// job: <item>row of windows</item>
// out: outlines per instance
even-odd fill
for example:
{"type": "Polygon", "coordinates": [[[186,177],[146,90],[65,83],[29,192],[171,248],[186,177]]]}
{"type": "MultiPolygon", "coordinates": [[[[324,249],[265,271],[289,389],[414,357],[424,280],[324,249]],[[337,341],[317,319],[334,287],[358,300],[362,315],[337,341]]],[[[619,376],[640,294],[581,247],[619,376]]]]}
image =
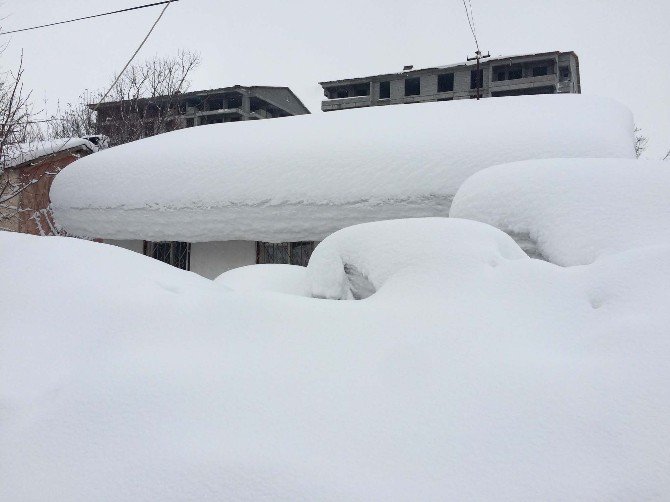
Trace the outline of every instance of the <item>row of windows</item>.
{"type": "MultiPolygon", "coordinates": [[[[316,243],[311,241],[303,241],[299,242],[290,242],[278,243],[256,242],[256,264],[288,264],[302,266],[307,266],[312,253],[316,247],[316,243]]],[[[161,242],[144,241],[144,254],[158,260],[184,270],[190,270],[191,243],[173,241],[161,242]]]]}
{"type": "MultiPolygon", "coordinates": [[[[497,81],[514,80],[523,78],[523,70],[521,66],[512,66],[508,68],[499,68],[494,70],[494,79],[497,81]]],[[[337,98],[343,98],[350,97],[350,93],[354,96],[370,96],[370,83],[355,85],[351,90],[346,88],[337,90],[335,94],[337,98]]],[[[450,92],[454,91],[454,73],[437,74],[437,93],[450,92]]],[[[421,77],[412,77],[404,80],[404,96],[417,96],[421,94],[421,77]]],[[[470,71],[470,89],[474,89],[483,87],[484,75],[484,69],[474,70],[470,71]]],[[[390,99],[391,95],[391,81],[383,81],[379,83],[379,99],[390,99]]],[[[545,76],[549,74],[549,67],[546,65],[532,67],[531,71],[532,77],[545,76]]],[[[564,81],[570,79],[570,71],[569,67],[561,67],[559,73],[561,80],[564,81]]]]}

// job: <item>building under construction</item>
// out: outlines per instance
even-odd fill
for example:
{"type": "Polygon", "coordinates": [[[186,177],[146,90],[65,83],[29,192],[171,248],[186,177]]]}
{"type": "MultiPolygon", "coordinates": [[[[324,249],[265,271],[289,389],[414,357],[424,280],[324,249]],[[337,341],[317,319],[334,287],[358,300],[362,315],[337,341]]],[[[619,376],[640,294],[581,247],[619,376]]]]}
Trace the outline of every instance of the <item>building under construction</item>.
{"type": "Polygon", "coordinates": [[[321,82],[326,99],[322,103],[322,110],[327,111],[374,106],[476,98],[479,91],[480,97],[489,97],[565,93],[580,93],[579,59],[575,52],[555,52],[482,59],[478,73],[475,61],[445,66],[420,69],[406,67],[402,72],[321,82]]]}

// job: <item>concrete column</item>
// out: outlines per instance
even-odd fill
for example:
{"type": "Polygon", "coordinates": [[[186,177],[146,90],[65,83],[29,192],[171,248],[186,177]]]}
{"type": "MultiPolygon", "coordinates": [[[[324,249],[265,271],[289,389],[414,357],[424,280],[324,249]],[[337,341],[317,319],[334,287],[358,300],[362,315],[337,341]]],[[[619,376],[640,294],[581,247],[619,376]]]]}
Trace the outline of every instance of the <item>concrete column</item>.
{"type": "Polygon", "coordinates": [[[250,96],[245,91],[242,95],[242,120],[247,120],[249,119],[250,109],[250,96]]]}

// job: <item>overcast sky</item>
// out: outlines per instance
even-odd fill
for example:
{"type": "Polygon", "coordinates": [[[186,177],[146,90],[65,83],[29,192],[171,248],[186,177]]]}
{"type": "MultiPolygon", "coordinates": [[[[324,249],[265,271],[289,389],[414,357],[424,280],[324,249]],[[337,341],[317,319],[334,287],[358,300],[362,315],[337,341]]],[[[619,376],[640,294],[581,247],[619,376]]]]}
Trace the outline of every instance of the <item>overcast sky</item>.
{"type": "MultiPolygon", "coordinates": [[[[170,55],[182,48],[200,52],[203,62],[193,77],[191,90],[233,85],[285,85],[291,87],[313,113],[318,113],[322,94],[318,81],[402,70],[403,65],[413,64],[415,68],[462,62],[474,49],[461,0],[345,0],[322,2],[315,0],[254,1],[236,2],[221,0],[182,0],[172,5],[137,58],[170,55]]],[[[670,148],[670,35],[670,0],[471,0],[482,51],[502,55],[558,50],[577,52],[580,58],[583,93],[613,97],[631,108],[638,124],[650,138],[648,157],[659,157],[670,148]]],[[[55,109],[57,101],[74,100],[85,89],[100,89],[109,83],[135,49],[158,14],[160,6],[133,12],[13,35],[0,63],[6,69],[16,64],[21,48],[24,52],[25,81],[39,101],[46,100],[48,110],[55,109]]],[[[3,0],[0,11],[4,17],[3,31],[147,3],[152,0],[3,0]]]]}

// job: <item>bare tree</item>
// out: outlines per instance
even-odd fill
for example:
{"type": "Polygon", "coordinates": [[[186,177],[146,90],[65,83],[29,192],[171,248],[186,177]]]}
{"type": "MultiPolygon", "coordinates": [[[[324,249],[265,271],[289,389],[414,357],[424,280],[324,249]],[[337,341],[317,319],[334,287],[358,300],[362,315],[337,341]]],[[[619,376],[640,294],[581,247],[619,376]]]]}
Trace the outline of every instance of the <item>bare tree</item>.
{"type": "Polygon", "coordinates": [[[31,92],[25,91],[22,80],[24,71],[22,54],[17,70],[0,71],[0,229],[13,229],[9,221],[16,221],[20,208],[19,200],[21,193],[40,180],[36,179],[24,180],[10,168],[20,163],[29,155],[30,145],[43,137],[37,122],[32,119],[34,115],[31,103],[31,92]]]}
{"type": "Polygon", "coordinates": [[[141,63],[130,65],[124,73],[116,79],[104,102],[100,103],[105,93],[97,92],[82,95],[76,104],[69,104],[52,117],[48,131],[50,137],[80,136],[94,134],[102,134],[109,136],[111,145],[118,145],[185,126],[179,119],[183,112],[179,95],[187,91],[190,85],[189,77],[200,62],[200,56],[196,53],[183,50],[172,57],[156,57],[141,63]]]}
{"type": "Polygon", "coordinates": [[[640,158],[640,157],[644,152],[647,148],[648,142],[648,138],[642,134],[642,129],[636,126],[634,130],[635,140],[635,145],[634,143],[636,158],[640,158]]]}

